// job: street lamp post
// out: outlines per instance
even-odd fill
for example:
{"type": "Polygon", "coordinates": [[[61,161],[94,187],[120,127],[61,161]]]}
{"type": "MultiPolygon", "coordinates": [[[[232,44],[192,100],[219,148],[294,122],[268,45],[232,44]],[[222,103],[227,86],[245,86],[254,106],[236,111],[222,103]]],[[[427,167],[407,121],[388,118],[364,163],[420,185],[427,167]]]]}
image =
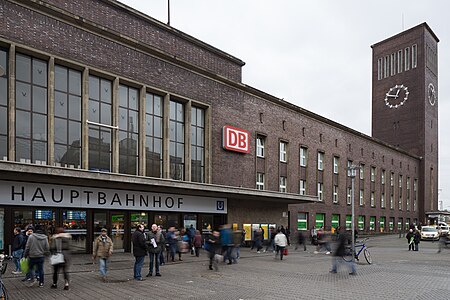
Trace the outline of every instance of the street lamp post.
{"type": "Polygon", "coordinates": [[[357,166],[352,165],[348,167],[348,175],[351,179],[352,184],[351,187],[352,191],[351,195],[352,215],[352,261],[354,264],[355,254],[355,213],[354,194],[354,185],[356,174],[356,170],[360,168],[357,166]]]}

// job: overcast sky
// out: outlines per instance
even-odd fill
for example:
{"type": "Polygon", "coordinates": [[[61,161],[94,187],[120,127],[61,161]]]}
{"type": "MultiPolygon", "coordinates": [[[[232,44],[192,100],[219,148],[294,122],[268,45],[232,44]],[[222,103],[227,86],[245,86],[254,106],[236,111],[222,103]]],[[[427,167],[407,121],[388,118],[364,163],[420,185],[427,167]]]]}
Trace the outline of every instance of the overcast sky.
{"type": "MultiPolygon", "coordinates": [[[[439,88],[438,92],[439,112],[439,149],[440,153],[439,176],[439,200],[443,200],[443,207],[450,210],[450,135],[445,133],[450,127],[450,84],[450,22],[449,18],[450,0],[375,0],[371,1],[351,0],[318,0],[314,1],[294,0],[277,1],[273,0],[170,0],[171,26],[226,52],[244,61],[243,78],[244,83],[371,136],[371,64],[372,54],[370,46],[393,35],[422,23],[427,22],[439,39],[439,88]]],[[[167,23],[167,0],[119,0],[124,3],[160,21],[167,23]]]]}

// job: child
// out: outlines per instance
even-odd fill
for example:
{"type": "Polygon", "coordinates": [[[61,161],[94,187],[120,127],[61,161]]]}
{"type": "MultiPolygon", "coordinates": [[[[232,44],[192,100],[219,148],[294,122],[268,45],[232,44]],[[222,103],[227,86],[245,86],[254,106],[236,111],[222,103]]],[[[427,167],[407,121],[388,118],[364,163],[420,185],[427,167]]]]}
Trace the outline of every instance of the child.
{"type": "Polygon", "coordinates": [[[409,229],[409,231],[407,235],[406,234],[406,238],[408,242],[409,247],[409,251],[413,250],[414,252],[414,239],[415,235],[413,231],[413,229],[409,229]]]}

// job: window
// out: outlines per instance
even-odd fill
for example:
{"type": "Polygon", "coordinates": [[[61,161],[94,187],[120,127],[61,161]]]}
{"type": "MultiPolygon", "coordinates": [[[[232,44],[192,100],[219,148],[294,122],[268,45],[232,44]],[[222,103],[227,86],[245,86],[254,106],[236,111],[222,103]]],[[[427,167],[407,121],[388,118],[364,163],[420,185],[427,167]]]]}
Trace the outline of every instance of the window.
{"type": "Polygon", "coordinates": [[[81,72],[61,66],[55,64],[55,88],[54,121],[54,157],[55,165],[61,167],[81,168],[81,114],[81,87],[82,77],[81,72]]]}
{"type": "Polygon", "coordinates": [[[365,216],[360,216],[362,215],[358,216],[358,230],[360,231],[364,231],[365,225],[365,216]]]}
{"type": "Polygon", "coordinates": [[[371,207],[375,207],[375,192],[371,192],[371,197],[370,199],[371,207]]]}
{"type": "Polygon", "coordinates": [[[256,181],[256,186],[257,190],[264,190],[264,173],[259,173],[258,171],[256,181]]]}
{"type": "Polygon", "coordinates": [[[384,59],[384,78],[387,78],[389,75],[389,56],[385,56],[384,59]]]}
{"type": "Polygon", "coordinates": [[[8,79],[9,75],[8,66],[8,52],[5,50],[0,48],[0,160],[8,160],[8,79]]]}
{"type": "Polygon", "coordinates": [[[360,180],[364,180],[365,166],[365,165],[361,163],[360,166],[360,170],[359,174],[360,176],[360,180]]]}
{"type": "Polygon", "coordinates": [[[348,171],[352,166],[353,162],[350,160],[347,161],[347,176],[350,177],[350,172],[348,172],[348,171]]]}
{"type": "Polygon", "coordinates": [[[27,163],[42,164],[47,164],[47,97],[48,93],[47,84],[48,77],[47,68],[47,62],[26,55],[16,54],[16,121],[15,125],[16,135],[16,161],[27,163]]]}
{"type": "Polygon", "coordinates": [[[392,172],[391,171],[390,182],[391,187],[395,186],[394,185],[394,173],[392,172]]]}
{"type": "Polygon", "coordinates": [[[385,174],[386,176],[385,172],[386,174],[385,170],[382,170],[381,175],[381,184],[384,185],[385,183],[385,174]]]}
{"type": "Polygon", "coordinates": [[[395,54],[393,54],[395,53],[391,54],[390,63],[390,75],[393,76],[396,74],[395,69],[396,66],[395,61],[395,54]]]}
{"type": "Polygon", "coordinates": [[[297,229],[300,230],[308,230],[308,213],[306,212],[298,212],[297,223],[297,229]]]}
{"type": "Polygon", "coordinates": [[[151,177],[162,178],[163,162],[163,100],[160,96],[150,93],[146,93],[145,133],[146,169],[146,176],[151,177]]]}
{"type": "Polygon", "coordinates": [[[317,184],[317,194],[319,201],[323,201],[323,183],[318,182],[320,183],[317,184]]]}
{"type": "Polygon", "coordinates": [[[339,157],[335,157],[337,156],[333,157],[333,172],[334,174],[338,174],[339,172],[339,157]]]}
{"type": "Polygon", "coordinates": [[[119,160],[119,173],[136,175],[138,170],[138,164],[139,124],[139,94],[138,90],[121,84],[119,87],[119,160]]]}
{"type": "Polygon", "coordinates": [[[287,162],[287,143],[285,142],[280,142],[280,162],[287,162]]]}
{"type": "Polygon", "coordinates": [[[332,220],[331,225],[335,230],[339,227],[339,223],[340,215],[338,214],[332,214],[332,220]]]}
{"type": "Polygon", "coordinates": [[[412,68],[416,68],[417,66],[417,45],[415,45],[417,44],[413,45],[411,49],[412,63],[412,68]]]}
{"type": "Polygon", "coordinates": [[[364,190],[362,189],[360,189],[360,196],[359,194],[360,204],[359,202],[360,206],[364,206],[364,190]]]}
{"type": "Polygon", "coordinates": [[[325,214],[323,213],[316,213],[316,215],[315,224],[316,228],[320,228],[322,227],[323,229],[325,222],[325,214]]]}
{"type": "Polygon", "coordinates": [[[410,211],[410,192],[411,194],[410,187],[410,177],[407,177],[406,182],[406,210],[409,211],[410,211]]]}
{"type": "Polygon", "coordinates": [[[300,186],[299,191],[300,195],[306,195],[306,180],[300,180],[300,186]]]}
{"type": "Polygon", "coordinates": [[[352,215],[346,215],[346,222],[345,224],[346,230],[352,230],[352,215]]]}
{"type": "Polygon", "coordinates": [[[371,182],[375,182],[376,174],[376,167],[371,167],[371,182]]]}
{"type": "Polygon", "coordinates": [[[184,104],[171,100],[170,103],[170,144],[169,148],[170,152],[170,178],[177,180],[184,180],[184,147],[185,149],[184,134],[185,130],[184,127],[184,104]]]}
{"type": "Polygon", "coordinates": [[[384,232],[386,220],[386,217],[380,217],[380,222],[379,220],[380,224],[380,232],[384,232]]]}
{"type": "Polygon", "coordinates": [[[390,209],[394,209],[394,197],[392,193],[390,196],[390,209]]]}
{"type": "Polygon", "coordinates": [[[413,186],[413,198],[414,196],[413,203],[413,211],[416,211],[417,207],[418,191],[418,180],[416,179],[414,179],[413,186]]]}
{"type": "Polygon", "coordinates": [[[381,208],[385,208],[385,194],[383,193],[381,193],[381,208]]]}
{"type": "Polygon", "coordinates": [[[265,154],[264,152],[265,138],[261,136],[257,136],[257,157],[259,157],[264,158],[265,154]]]}
{"type": "Polygon", "coordinates": [[[191,109],[191,181],[196,182],[205,182],[205,110],[201,108],[195,107],[193,106],[191,109]]]}
{"type": "Polygon", "coordinates": [[[408,47],[406,48],[405,49],[405,71],[408,71],[410,68],[410,48],[408,47]]]}
{"type": "Polygon", "coordinates": [[[301,147],[300,150],[300,166],[305,167],[307,166],[307,148],[303,147],[301,147]]]}
{"type": "Polygon", "coordinates": [[[324,166],[323,165],[324,153],[320,152],[318,152],[317,159],[317,167],[319,171],[323,171],[324,166]]]}
{"type": "Polygon", "coordinates": [[[398,176],[399,184],[398,186],[401,190],[402,186],[403,176],[401,175],[398,176]]]}
{"type": "Polygon", "coordinates": [[[279,188],[280,192],[286,193],[287,191],[287,178],[282,176],[280,177],[280,181],[279,188]]]}
{"type": "Polygon", "coordinates": [[[378,74],[377,79],[379,80],[383,79],[383,65],[382,58],[379,58],[378,61],[377,76],[378,74]]]}
{"type": "Polygon", "coordinates": [[[109,172],[111,171],[112,151],[112,82],[92,75],[89,78],[89,110],[88,114],[89,130],[89,169],[109,172]]]}
{"type": "Polygon", "coordinates": [[[338,203],[338,187],[339,186],[335,185],[333,187],[333,203],[338,203]]]}
{"type": "Polygon", "coordinates": [[[350,205],[351,205],[352,201],[351,203],[352,197],[352,189],[353,188],[349,187],[347,189],[347,204],[350,205]]]}
{"type": "Polygon", "coordinates": [[[376,218],[375,216],[371,216],[369,220],[369,227],[370,231],[374,231],[375,229],[376,218]]]}
{"type": "Polygon", "coordinates": [[[399,50],[397,53],[397,73],[401,73],[402,71],[402,63],[403,61],[402,50],[399,50]]]}

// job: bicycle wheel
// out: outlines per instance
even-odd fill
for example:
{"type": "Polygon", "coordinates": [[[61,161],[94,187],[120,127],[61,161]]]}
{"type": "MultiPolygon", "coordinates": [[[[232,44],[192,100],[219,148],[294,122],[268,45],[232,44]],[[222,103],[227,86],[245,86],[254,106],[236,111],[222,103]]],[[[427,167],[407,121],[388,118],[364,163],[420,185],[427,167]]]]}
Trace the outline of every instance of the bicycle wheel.
{"type": "Polygon", "coordinates": [[[364,256],[368,264],[372,264],[372,258],[369,251],[367,250],[369,249],[364,249],[364,256]]]}
{"type": "Polygon", "coordinates": [[[3,300],[7,300],[10,298],[8,298],[6,289],[4,285],[3,284],[2,282],[1,287],[1,292],[0,299],[3,300]]]}
{"type": "Polygon", "coordinates": [[[342,257],[344,261],[348,262],[352,261],[352,252],[351,248],[347,248],[346,250],[345,248],[345,253],[342,257]]]}

